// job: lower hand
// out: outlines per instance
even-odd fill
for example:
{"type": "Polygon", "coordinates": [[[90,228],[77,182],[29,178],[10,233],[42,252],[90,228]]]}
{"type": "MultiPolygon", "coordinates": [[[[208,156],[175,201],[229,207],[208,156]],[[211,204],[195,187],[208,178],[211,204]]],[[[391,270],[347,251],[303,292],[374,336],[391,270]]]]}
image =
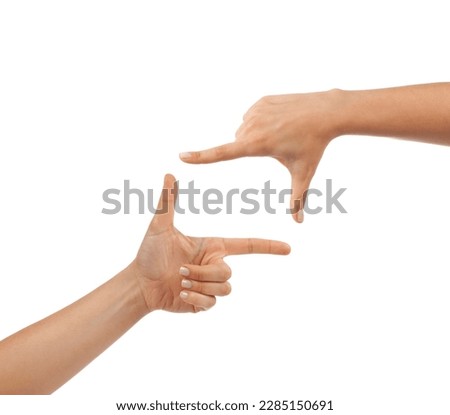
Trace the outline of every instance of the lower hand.
{"type": "Polygon", "coordinates": [[[175,177],[166,174],[163,189],[156,213],[145,236],[136,258],[130,266],[138,280],[149,312],[158,309],[175,312],[195,312],[208,309],[216,303],[216,296],[223,296],[230,293],[231,287],[228,281],[231,275],[231,270],[224,261],[224,257],[228,255],[259,253],[285,255],[290,252],[290,246],[282,242],[262,239],[205,238],[190,237],[183,234],[173,226],[176,195],[176,186],[175,177]]]}

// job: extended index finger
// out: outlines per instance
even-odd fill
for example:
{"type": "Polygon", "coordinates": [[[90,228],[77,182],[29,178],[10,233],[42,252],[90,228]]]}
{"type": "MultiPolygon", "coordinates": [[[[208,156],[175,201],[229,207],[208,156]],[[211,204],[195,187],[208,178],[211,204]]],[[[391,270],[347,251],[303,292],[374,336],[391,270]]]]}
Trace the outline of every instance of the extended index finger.
{"type": "Polygon", "coordinates": [[[227,238],[223,240],[227,255],[252,254],[265,254],[286,255],[290,253],[290,246],[286,243],[279,241],[266,239],[252,238],[227,238]]]}
{"type": "Polygon", "coordinates": [[[241,142],[234,142],[200,151],[192,152],[180,153],[180,157],[182,161],[189,163],[195,164],[210,163],[234,159],[242,157],[249,155],[248,152],[248,146],[243,145],[241,142]]]}

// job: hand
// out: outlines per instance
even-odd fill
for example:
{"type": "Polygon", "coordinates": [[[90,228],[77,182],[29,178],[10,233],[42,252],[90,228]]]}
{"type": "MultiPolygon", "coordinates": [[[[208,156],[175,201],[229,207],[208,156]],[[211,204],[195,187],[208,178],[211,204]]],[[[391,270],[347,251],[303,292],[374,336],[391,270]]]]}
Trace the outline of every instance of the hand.
{"type": "Polygon", "coordinates": [[[176,196],[176,186],[175,177],[166,174],[163,189],[158,206],[158,210],[153,219],[145,236],[136,258],[131,265],[139,281],[142,292],[149,311],[160,309],[175,312],[194,312],[207,309],[213,306],[216,301],[215,296],[223,296],[230,293],[231,287],[228,281],[231,275],[231,270],[222,258],[228,255],[259,253],[278,254],[285,255],[290,252],[290,246],[282,242],[260,239],[238,239],[189,237],[184,235],[173,226],[176,196]]]}
{"type": "Polygon", "coordinates": [[[338,91],[332,91],[319,93],[272,96],[264,97],[251,107],[244,116],[243,123],[236,133],[236,141],[220,146],[197,152],[181,153],[180,157],[183,161],[196,164],[217,162],[247,156],[270,156],[276,159],[289,169],[292,177],[291,211],[295,220],[299,222],[303,221],[303,208],[308,188],[325,149],[329,142],[339,134],[336,122],[338,91]]]}

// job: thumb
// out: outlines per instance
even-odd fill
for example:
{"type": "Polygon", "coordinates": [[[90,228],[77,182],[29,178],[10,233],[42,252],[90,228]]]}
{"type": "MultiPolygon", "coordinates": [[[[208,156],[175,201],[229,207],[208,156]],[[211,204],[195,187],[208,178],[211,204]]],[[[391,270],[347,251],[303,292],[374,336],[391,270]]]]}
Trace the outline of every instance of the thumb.
{"type": "Polygon", "coordinates": [[[166,174],[164,178],[164,184],[158,204],[157,210],[150,224],[147,234],[151,234],[153,232],[161,232],[173,225],[174,217],[175,205],[177,197],[178,188],[178,184],[174,176],[170,174],[166,174]]]}
{"type": "Polygon", "coordinates": [[[306,200],[308,188],[310,183],[311,178],[307,177],[305,173],[301,172],[292,173],[292,182],[291,186],[292,188],[290,213],[292,214],[295,221],[299,223],[302,223],[304,219],[304,208],[306,200]]]}
{"type": "Polygon", "coordinates": [[[204,150],[195,152],[188,152],[180,153],[179,157],[183,161],[187,163],[197,164],[210,163],[234,159],[246,156],[248,155],[246,146],[239,142],[230,143],[204,150]]]}

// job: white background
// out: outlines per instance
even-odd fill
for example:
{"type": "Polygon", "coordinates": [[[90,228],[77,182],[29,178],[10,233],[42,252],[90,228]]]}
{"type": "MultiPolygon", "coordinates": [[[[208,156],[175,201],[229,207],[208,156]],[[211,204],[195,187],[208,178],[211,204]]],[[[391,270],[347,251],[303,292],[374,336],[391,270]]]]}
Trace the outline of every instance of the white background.
{"type": "MultiPolygon", "coordinates": [[[[333,89],[363,89],[448,80],[450,70],[448,9],[445,2],[271,1],[89,1],[1,1],[0,6],[0,253],[0,337],[4,337],[74,301],[114,275],[132,260],[152,215],[103,215],[102,191],[111,187],[120,188],[126,178],[136,187],[159,189],[165,172],[171,172],[185,184],[192,179],[201,188],[261,187],[267,179],[279,189],[290,186],[289,172],[272,159],[247,159],[207,166],[183,165],[177,153],[232,141],[245,110],[263,95],[333,89]]],[[[115,402],[164,400],[197,401],[221,400],[256,403],[263,399],[333,399],[336,414],[448,414],[450,289],[448,256],[449,148],[371,137],[341,137],[328,147],[311,185],[324,190],[325,179],[332,178],[336,187],[348,187],[341,199],[349,214],[311,215],[299,226],[286,214],[178,215],[177,228],[190,235],[269,237],[284,240],[293,246],[290,257],[231,257],[233,293],[208,312],[195,315],[175,315],[159,312],[148,316],[82,372],[49,398],[0,398],[0,413],[82,413],[115,414],[115,402]]]]}

